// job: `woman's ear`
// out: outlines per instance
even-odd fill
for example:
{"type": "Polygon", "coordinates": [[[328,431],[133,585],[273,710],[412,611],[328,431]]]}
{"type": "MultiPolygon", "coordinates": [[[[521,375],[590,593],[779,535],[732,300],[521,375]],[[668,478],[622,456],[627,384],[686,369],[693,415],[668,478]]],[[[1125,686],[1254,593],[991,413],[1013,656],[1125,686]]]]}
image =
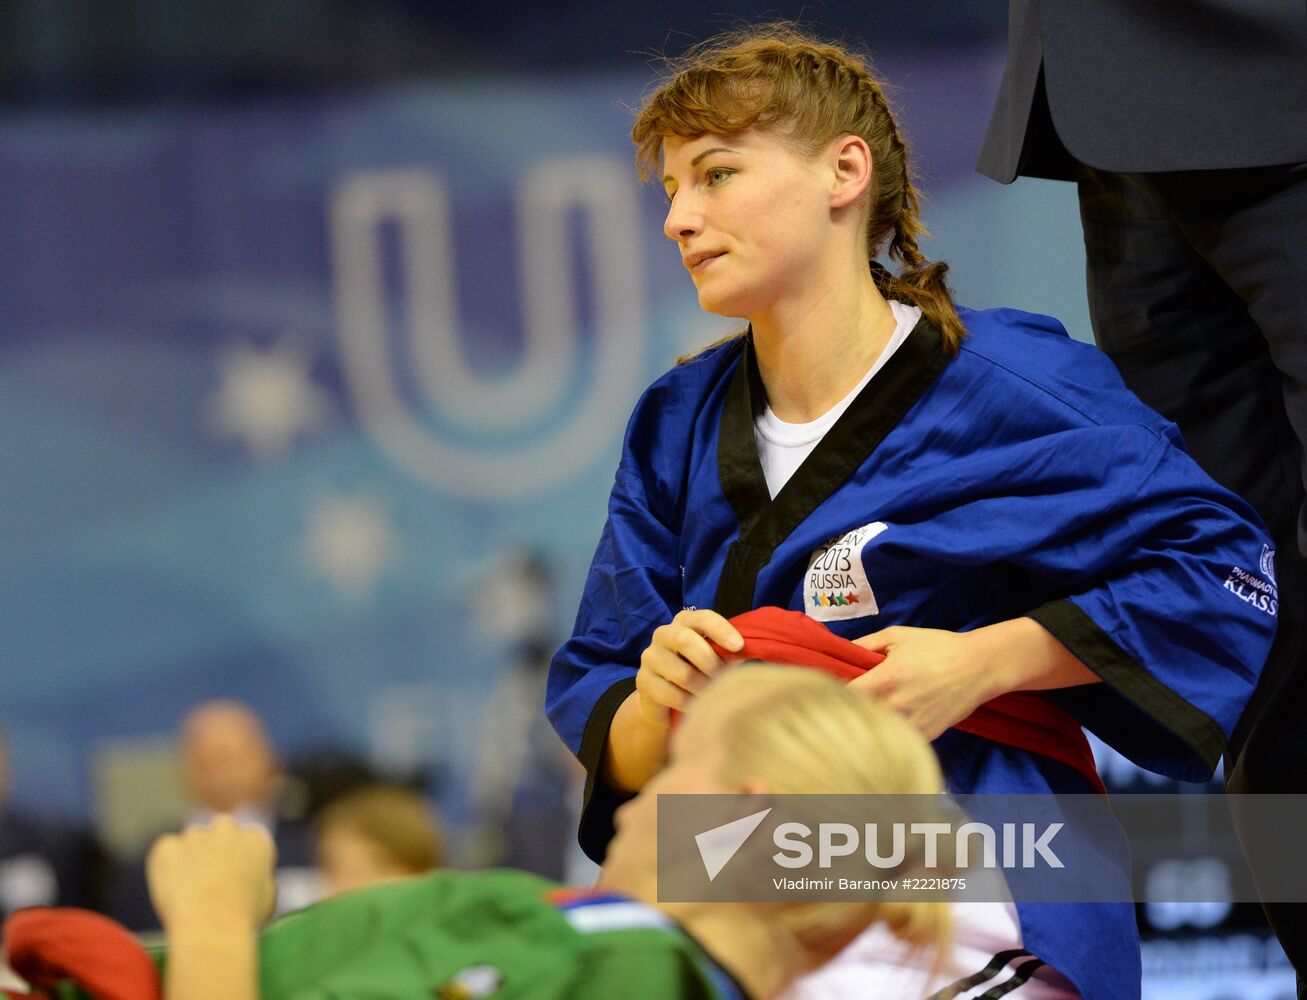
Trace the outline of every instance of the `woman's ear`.
{"type": "Polygon", "coordinates": [[[833,182],[831,192],[831,208],[844,208],[857,202],[868,188],[871,182],[873,171],[873,164],[870,150],[865,140],[858,135],[843,135],[833,143],[830,150],[833,182]]]}
{"type": "Polygon", "coordinates": [[[775,803],[771,788],[766,782],[758,778],[749,778],[740,783],[735,794],[739,797],[733,800],[741,818],[747,815],[756,815],[760,810],[773,808],[775,803]]]}

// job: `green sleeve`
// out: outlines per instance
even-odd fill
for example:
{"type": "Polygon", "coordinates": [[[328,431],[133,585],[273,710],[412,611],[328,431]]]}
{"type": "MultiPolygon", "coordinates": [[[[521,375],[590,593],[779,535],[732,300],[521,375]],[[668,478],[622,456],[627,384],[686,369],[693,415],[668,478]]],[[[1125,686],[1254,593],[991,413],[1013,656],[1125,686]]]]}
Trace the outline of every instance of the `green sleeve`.
{"type": "Polygon", "coordinates": [[[570,984],[567,996],[582,1000],[610,1000],[616,996],[632,1000],[720,1000],[720,994],[707,974],[701,954],[692,942],[682,934],[655,930],[634,930],[627,932],[608,932],[589,936],[582,965],[575,980],[570,984]]]}

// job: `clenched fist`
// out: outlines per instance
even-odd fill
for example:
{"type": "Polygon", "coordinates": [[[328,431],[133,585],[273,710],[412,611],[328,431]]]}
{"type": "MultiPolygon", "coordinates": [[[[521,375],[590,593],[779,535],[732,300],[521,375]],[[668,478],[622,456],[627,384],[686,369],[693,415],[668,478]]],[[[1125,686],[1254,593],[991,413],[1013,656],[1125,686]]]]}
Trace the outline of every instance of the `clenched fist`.
{"type": "Polygon", "coordinates": [[[153,844],[147,859],[147,877],[151,899],[166,932],[183,923],[207,922],[215,919],[232,920],[257,928],[272,913],[276,893],[273,872],[275,848],[269,835],[263,828],[238,826],[229,816],[219,816],[210,826],[192,826],[177,834],[164,835],[153,844]]]}

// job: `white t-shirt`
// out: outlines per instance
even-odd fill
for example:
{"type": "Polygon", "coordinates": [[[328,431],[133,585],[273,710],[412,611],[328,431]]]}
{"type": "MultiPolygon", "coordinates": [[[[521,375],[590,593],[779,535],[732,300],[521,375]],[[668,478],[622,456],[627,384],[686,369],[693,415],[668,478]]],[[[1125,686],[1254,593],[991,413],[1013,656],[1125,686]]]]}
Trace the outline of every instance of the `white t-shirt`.
{"type": "Polygon", "coordinates": [[[999,902],[936,903],[951,906],[952,934],[947,952],[941,957],[930,947],[917,947],[895,936],[882,921],[871,925],[831,961],[796,981],[781,996],[781,1000],[865,1000],[872,997],[921,1000],[943,995],[962,1000],[980,1000],[993,995],[1019,1000],[1078,1000],[1080,994],[1060,972],[1046,965],[1022,969],[1036,957],[1022,949],[1021,927],[1013,903],[999,902]],[[954,992],[965,980],[974,983],[954,992]]]}
{"type": "Polygon", "coordinates": [[[884,350],[850,392],[826,412],[814,420],[806,423],[789,423],[779,419],[768,404],[755,419],[754,431],[757,447],[769,493],[774,498],[831,427],[859,393],[904,342],[922,315],[920,308],[891,299],[888,303],[896,320],[896,326],[884,350]]]}

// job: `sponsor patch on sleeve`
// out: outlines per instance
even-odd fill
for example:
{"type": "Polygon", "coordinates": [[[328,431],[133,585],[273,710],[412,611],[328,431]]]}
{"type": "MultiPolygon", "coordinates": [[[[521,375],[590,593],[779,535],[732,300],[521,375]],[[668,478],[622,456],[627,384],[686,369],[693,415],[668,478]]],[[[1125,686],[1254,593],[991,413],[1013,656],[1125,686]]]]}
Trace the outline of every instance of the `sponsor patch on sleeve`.
{"type": "Polygon", "coordinates": [[[1223,584],[1224,588],[1259,611],[1273,617],[1278,614],[1278,592],[1274,568],[1275,550],[1264,544],[1259,562],[1260,575],[1235,566],[1231,567],[1223,584]]]}

